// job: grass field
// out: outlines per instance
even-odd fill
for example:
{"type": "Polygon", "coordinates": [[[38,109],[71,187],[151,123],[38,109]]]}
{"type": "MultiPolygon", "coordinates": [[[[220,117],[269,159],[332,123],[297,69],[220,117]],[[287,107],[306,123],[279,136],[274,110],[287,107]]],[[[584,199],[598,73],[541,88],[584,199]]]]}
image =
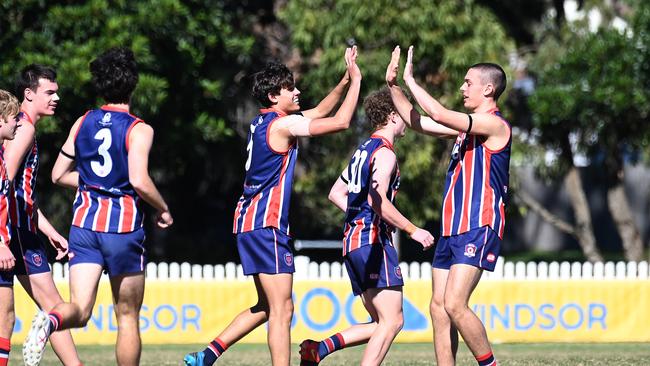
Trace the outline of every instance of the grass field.
{"type": "MultiPolygon", "coordinates": [[[[586,365],[650,365],[650,344],[640,344],[622,343],[620,344],[507,344],[495,345],[495,354],[499,357],[500,365],[525,366],[542,365],[547,366],[586,365]]],[[[394,344],[383,365],[434,365],[433,345],[429,344],[394,344]]],[[[181,365],[182,356],[187,352],[203,349],[204,345],[161,345],[157,346],[144,346],[141,365],[181,365]]],[[[234,345],[216,364],[237,366],[250,365],[270,365],[270,359],[266,345],[250,344],[234,345]]],[[[88,366],[115,365],[114,350],[109,346],[80,346],[79,350],[83,363],[88,366]]],[[[343,366],[358,365],[362,355],[363,347],[354,347],[339,352],[327,357],[321,364],[325,366],[343,366]]],[[[461,344],[458,357],[458,365],[472,365],[476,364],[466,347],[461,344]]],[[[9,365],[22,365],[21,350],[19,345],[12,350],[9,365]]],[[[41,364],[45,366],[60,364],[52,351],[48,349],[41,364]]],[[[299,366],[298,347],[294,344],[292,364],[299,366]]]]}

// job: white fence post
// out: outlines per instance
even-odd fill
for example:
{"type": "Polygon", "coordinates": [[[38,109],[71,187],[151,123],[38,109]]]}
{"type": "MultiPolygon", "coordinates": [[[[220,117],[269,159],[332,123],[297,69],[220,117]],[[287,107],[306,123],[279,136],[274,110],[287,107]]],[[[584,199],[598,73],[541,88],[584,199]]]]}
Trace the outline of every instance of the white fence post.
{"type": "MultiPolygon", "coordinates": [[[[501,256],[493,272],[484,271],[484,278],[495,280],[633,280],[650,278],[650,267],[648,261],[634,262],[581,262],[527,262],[519,261],[515,263],[505,261],[501,256]]],[[[225,264],[209,265],[192,264],[185,262],[180,264],[175,262],[169,263],[147,263],[146,268],[146,280],[180,280],[203,281],[245,280],[249,277],[243,274],[242,265],[231,262],[225,264]]],[[[348,276],[345,266],[340,262],[311,262],[307,256],[298,256],[294,258],[296,270],[295,275],[295,280],[346,280],[348,276]]],[[[432,267],[430,262],[399,262],[402,275],[405,280],[430,280],[432,267]]],[[[68,265],[55,262],[52,266],[52,274],[55,281],[62,281],[68,278],[68,265]]]]}

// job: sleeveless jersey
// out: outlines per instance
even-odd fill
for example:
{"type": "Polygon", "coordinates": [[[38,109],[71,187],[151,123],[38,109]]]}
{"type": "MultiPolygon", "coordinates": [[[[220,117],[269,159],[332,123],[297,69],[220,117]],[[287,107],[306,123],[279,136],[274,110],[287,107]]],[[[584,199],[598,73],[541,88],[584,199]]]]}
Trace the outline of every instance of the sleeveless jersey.
{"type": "MultiPolygon", "coordinates": [[[[505,146],[499,150],[491,150],[485,146],[482,136],[463,133],[459,133],[452,151],[451,158],[446,177],[443,201],[442,224],[442,236],[448,236],[460,234],[484,226],[490,226],[502,239],[505,225],[505,207],[508,201],[507,194],[509,179],[509,165],[512,139],[511,135],[505,146]]],[[[499,116],[510,130],[510,125],[502,117],[497,108],[490,112],[499,116]]]]}
{"type": "MultiPolygon", "coordinates": [[[[35,188],[39,165],[39,155],[37,142],[34,137],[32,145],[27,152],[21,164],[18,169],[9,195],[10,199],[9,209],[11,221],[11,225],[25,229],[35,233],[37,232],[37,222],[38,214],[37,209],[35,188]]],[[[21,111],[20,116],[21,123],[28,123],[35,124],[27,113],[21,111]]]]}
{"type": "Polygon", "coordinates": [[[0,242],[5,245],[9,246],[11,236],[9,212],[10,199],[9,199],[11,191],[9,179],[8,178],[6,166],[4,162],[4,149],[0,147],[0,242]]]}
{"type": "Polygon", "coordinates": [[[108,106],[104,106],[99,109],[89,111],[83,118],[74,140],[76,168],[79,174],[79,185],[73,206],[73,221],[71,225],[98,232],[119,233],[132,232],[142,227],[144,215],[139,206],[139,197],[129,182],[128,165],[128,142],[129,134],[134,125],[143,121],[124,110],[108,106]]]}
{"type": "Polygon", "coordinates": [[[297,142],[291,145],[285,153],[272,150],[268,140],[272,123],[286,114],[272,109],[262,109],[259,115],[251,121],[248,136],[246,170],[243,193],[237,204],[234,216],[233,233],[242,233],[265,227],[273,227],[289,235],[289,225],[288,218],[294,171],[298,152],[297,142]]]}
{"type": "MultiPolygon", "coordinates": [[[[342,177],[343,181],[347,183],[348,189],[346,217],[344,227],[343,256],[364,246],[382,243],[387,243],[392,246],[392,235],[389,227],[372,208],[368,200],[369,193],[372,183],[373,156],[380,148],[387,148],[393,151],[392,143],[379,136],[373,135],[367,140],[361,144],[355,152],[342,177]]],[[[399,188],[400,178],[399,168],[396,164],[395,170],[392,174],[386,197],[392,202],[399,188]]]]}

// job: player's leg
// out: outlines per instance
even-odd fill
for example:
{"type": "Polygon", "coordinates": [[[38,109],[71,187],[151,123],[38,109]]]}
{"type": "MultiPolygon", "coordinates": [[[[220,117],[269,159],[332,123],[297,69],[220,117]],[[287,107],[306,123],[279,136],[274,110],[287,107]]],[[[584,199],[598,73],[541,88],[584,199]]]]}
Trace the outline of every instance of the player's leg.
{"type": "Polygon", "coordinates": [[[469,299],[476,286],[480,280],[482,273],[482,269],[470,265],[462,264],[455,264],[450,269],[444,298],[445,309],[449,315],[453,323],[460,333],[468,347],[479,362],[479,365],[495,365],[493,356],[484,325],[468,305],[469,299]],[[485,364],[480,361],[487,361],[485,364]]]}
{"type": "MultiPolygon", "coordinates": [[[[42,310],[47,313],[53,310],[55,306],[64,302],[58,291],[54,283],[51,272],[43,272],[30,275],[24,275],[16,276],[27,293],[39,307],[42,310]]],[[[50,341],[53,349],[63,365],[76,366],[81,364],[69,329],[53,333],[50,337],[50,341]]]]}
{"type": "Polygon", "coordinates": [[[118,328],[118,332],[116,346],[116,356],[117,364],[121,366],[135,366],[139,365],[141,352],[141,341],[139,329],[139,316],[144,294],[145,282],[145,278],[144,273],[127,274],[113,276],[110,280],[118,328]]]}
{"type": "Polygon", "coordinates": [[[456,356],[458,348],[458,333],[449,316],[444,307],[445,289],[449,273],[449,270],[437,268],[432,268],[432,297],[430,307],[430,312],[434,334],[434,345],[437,365],[442,366],[455,364],[456,356]]]}
{"type": "Polygon", "coordinates": [[[184,359],[185,364],[190,366],[201,365],[212,365],[222,354],[230,346],[235,343],[268,320],[268,305],[258,276],[253,276],[258,296],[258,302],[253,306],[239,313],[223,331],[212,341],[208,345],[202,352],[194,352],[186,355],[184,359]]]}
{"type": "Polygon", "coordinates": [[[373,305],[377,312],[377,325],[367,345],[360,365],[380,365],[388,351],[394,339],[402,328],[403,324],[402,304],[403,298],[401,285],[393,287],[376,289],[368,289],[365,293],[367,298],[373,305]]]}
{"type": "Polygon", "coordinates": [[[455,365],[456,354],[458,347],[458,333],[444,307],[445,291],[450,267],[453,263],[453,244],[456,240],[455,237],[441,237],[438,241],[435,250],[435,254],[432,263],[432,298],[430,306],[430,312],[434,334],[434,343],[437,365],[445,366],[450,365],[455,365]]]}
{"type": "Polygon", "coordinates": [[[259,278],[262,290],[265,296],[269,307],[268,316],[268,344],[270,351],[273,366],[286,365],[290,365],[290,348],[291,342],[290,333],[290,329],[293,312],[292,288],[293,282],[293,273],[287,273],[269,274],[259,273],[259,278]]]}
{"type": "Polygon", "coordinates": [[[55,306],[53,310],[48,313],[40,311],[35,316],[26,339],[23,345],[23,357],[26,365],[30,366],[39,364],[48,339],[53,332],[63,329],[84,327],[90,318],[95,301],[99,281],[102,271],[102,266],[94,263],[80,263],[70,265],[70,303],[61,303],[55,306]]]}
{"type": "Polygon", "coordinates": [[[367,343],[377,327],[377,312],[372,302],[368,298],[368,294],[364,292],[360,296],[365,307],[371,317],[371,321],[367,323],[356,324],[319,342],[309,339],[305,340],[300,344],[301,366],[309,366],[316,365],[324,359],[328,355],[341,349],[367,343]]]}
{"type": "Polygon", "coordinates": [[[9,354],[11,347],[10,341],[15,322],[14,301],[13,288],[9,285],[6,286],[0,285],[0,366],[7,366],[9,358],[9,354]]]}
{"type": "Polygon", "coordinates": [[[493,271],[500,251],[500,239],[495,231],[488,226],[484,226],[459,235],[455,241],[450,245],[453,253],[453,264],[450,269],[445,292],[444,303],[445,309],[467,345],[474,355],[479,365],[484,366],[496,365],[496,361],[492,353],[484,325],[468,305],[469,299],[480,280],[483,270],[493,271]]]}

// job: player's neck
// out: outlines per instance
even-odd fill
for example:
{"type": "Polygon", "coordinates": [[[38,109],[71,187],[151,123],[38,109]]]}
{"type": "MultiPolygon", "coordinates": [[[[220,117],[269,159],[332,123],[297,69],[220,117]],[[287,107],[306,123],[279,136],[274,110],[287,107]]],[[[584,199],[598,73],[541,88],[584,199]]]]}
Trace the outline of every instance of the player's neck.
{"type": "Polygon", "coordinates": [[[35,126],[39,119],[40,121],[41,115],[36,112],[34,107],[33,104],[24,101],[21,103],[20,110],[25,114],[25,118],[26,118],[35,126]]]}
{"type": "Polygon", "coordinates": [[[489,113],[494,110],[499,108],[498,107],[496,102],[492,99],[485,99],[480,105],[473,109],[472,113],[489,113]]]}
{"type": "Polygon", "coordinates": [[[392,129],[384,128],[376,130],[371,134],[374,136],[378,136],[383,138],[392,144],[390,145],[394,144],[395,135],[392,129]]]}
{"type": "Polygon", "coordinates": [[[130,105],[126,103],[107,103],[103,105],[103,107],[107,107],[113,109],[122,110],[126,112],[129,112],[130,110],[130,105]]]}

